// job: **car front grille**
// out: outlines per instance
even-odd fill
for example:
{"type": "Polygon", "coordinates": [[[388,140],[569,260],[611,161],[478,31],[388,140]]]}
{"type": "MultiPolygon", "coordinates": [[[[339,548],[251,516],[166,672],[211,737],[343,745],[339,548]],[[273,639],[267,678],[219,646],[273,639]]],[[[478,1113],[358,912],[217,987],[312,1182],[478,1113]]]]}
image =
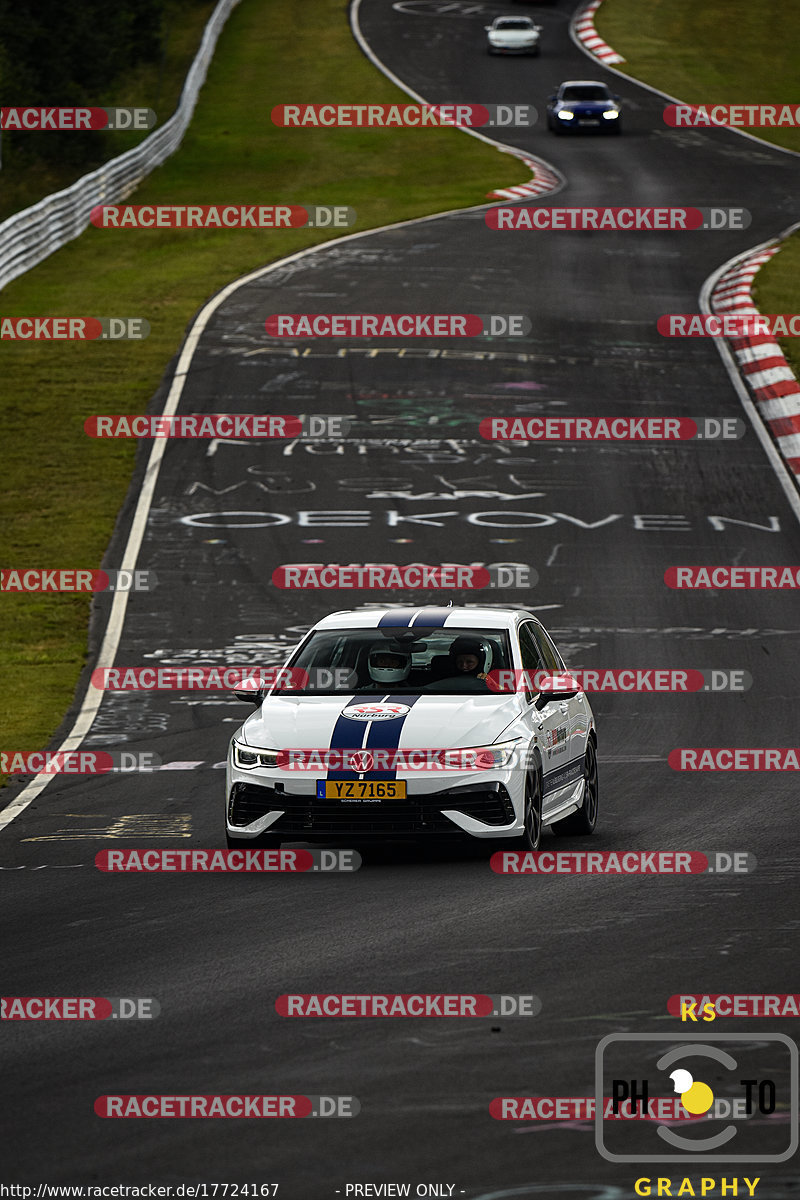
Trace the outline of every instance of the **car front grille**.
{"type": "Polygon", "coordinates": [[[513,805],[506,789],[501,783],[422,795],[410,796],[405,800],[385,800],[377,804],[350,805],[309,795],[293,795],[268,787],[237,782],[232,789],[228,811],[229,821],[232,826],[246,826],[274,809],[284,813],[270,828],[271,832],[301,837],[305,833],[334,834],[381,834],[459,832],[450,819],[442,815],[442,810],[454,810],[491,825],[509,825],[514,819],[513,805]]]}

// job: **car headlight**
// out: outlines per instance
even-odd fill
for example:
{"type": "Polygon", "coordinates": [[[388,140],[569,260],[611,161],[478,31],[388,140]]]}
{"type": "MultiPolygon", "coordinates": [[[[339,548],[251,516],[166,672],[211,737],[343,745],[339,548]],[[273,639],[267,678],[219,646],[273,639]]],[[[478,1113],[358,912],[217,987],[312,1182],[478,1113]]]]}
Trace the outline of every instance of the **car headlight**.
{"type": "Polygon", "coordinates": [[[574,119],[574,113],[568,110],[562,110],[557,113],[559,119],[564,120],[570,120],[574,119]]]}
{"type": "Polygon", "coordinates": [[[605,110],[602,115],[604,119],[613,119],[618,118],[619,114],[617,110],[605,110]]]}
{"type": "Polygon", "coordinates": [[[232,745],[233,751],[233,762],[236,767],[247,769],[252,769],[258,767],[275,768],[277,764],[278,751],[270,749],[252,748],[234,741],[232,745]]]}
{"type": "Polygon", "coordinates": [[[464,762],[465,769],[487,770],[504,767],[510,764],[516,755],[520,746],[519,739],[485,746],[461,749],[453,752],[464,762]]]}

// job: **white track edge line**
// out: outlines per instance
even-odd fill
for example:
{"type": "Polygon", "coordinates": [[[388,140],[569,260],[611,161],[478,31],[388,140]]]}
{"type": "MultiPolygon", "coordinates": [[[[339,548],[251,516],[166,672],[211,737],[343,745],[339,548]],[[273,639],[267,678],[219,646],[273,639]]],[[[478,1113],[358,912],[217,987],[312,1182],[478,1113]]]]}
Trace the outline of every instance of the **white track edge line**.
{"type": "MultiPolygon", "coordinates": [[[[492,208],[497,204],[484,203],[397,222],[333,238],[257,269],[227,285],[202,308],[186,336],[161,416],[171,416],[176,412],[190,364],[201,336],[214,312],[234,291],[254,280],[308,255],[345,242],[415,224],[492,208]]],[[[167,440],[163,438],[155,440],[150,454],[120,569],[135,570],[167,440]]],[[[116,592],[94,670],[112,666],[121,636],[129,592],[116,592]]],[[[55,753],[62,753],[77,749],[89,731],[102,701],[103,690],[95,688],[91,681],[71,730],[55,753]]],[[[42,771],[0,813],[0,832],[27,808],[56,776],[42,771]]],[[[360,0],[352,0],[350,13],[353,32],[361,48],[373,64],[403,90],[424,103],[429,103],[400,82],[377,58],[364,40],[356,18],[360,0]]],[[[471,129],[452,126],[480,139],[497,150],[521,157],[524,152],[493,140],[471,129]]],[[[566,179],[556,168],[546,164],[561,182],[550,191],[554,193],[566,184],[566,179]]]]}

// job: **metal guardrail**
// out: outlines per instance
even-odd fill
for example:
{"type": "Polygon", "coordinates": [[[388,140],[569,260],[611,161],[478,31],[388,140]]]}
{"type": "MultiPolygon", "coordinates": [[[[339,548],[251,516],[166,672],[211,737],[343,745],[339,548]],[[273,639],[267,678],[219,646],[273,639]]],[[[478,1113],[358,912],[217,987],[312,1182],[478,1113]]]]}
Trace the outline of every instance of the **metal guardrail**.
{"type": "Polygon", "coordinates": [[[221,31],[228,17],[241,0],[220,0],[205,28],[201,44],[187,75],[178,105],[172,116],[159,128],[135,147],[81,178],[67,188],[46,197],[34,205],[15,214],[0,225],[0,289],[33,267],[80,234],[89,226],[91,210],[97,205],[114,203],[130,195],[144,178],[171,155],[179,146],[189,125],[221,31]]]}

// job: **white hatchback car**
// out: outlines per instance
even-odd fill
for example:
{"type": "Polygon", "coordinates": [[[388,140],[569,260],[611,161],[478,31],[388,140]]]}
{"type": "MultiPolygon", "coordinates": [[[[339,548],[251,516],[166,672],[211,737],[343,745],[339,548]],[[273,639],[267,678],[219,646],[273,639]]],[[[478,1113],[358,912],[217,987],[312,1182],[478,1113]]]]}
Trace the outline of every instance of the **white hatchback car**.
{"type": "Polygon", "coordinates": [[[515,16],[499,16],[489,25],[485,26],[487,34],[487,49],[489,53],[508,54],[521,54],[540,55],[540,35],[543,27],[536,25],[532,18],[515,16]]]}
{"type": "Polygon", "coordinates": [[[310,630],[289,657],[283,683],[265,693],[236,693],[260,706],[235,733],[229,747],[226,782],[226,831],[228,846],[274,846],[280,842],[450,834],[509,842],[521,849],[537,849],[544,824],[563,835],[592,833],[597,820],[598,788],[595,721],[586,696],[569,677],[554,644],[538,619],[524,610],[467,607],[343,611],[324,618],[310,630]]]}

